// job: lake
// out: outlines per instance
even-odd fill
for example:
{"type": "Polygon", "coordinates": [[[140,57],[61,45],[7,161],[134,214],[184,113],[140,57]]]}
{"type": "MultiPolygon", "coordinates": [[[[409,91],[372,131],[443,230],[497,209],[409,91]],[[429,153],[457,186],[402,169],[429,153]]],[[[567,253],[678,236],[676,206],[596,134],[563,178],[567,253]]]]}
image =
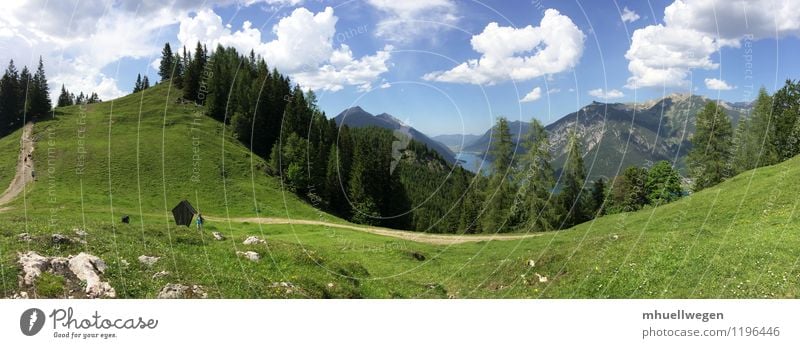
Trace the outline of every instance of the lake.
{"type": "Polygon", "coordinates": [[[458,162],[463,168],[468,170],[476,174],[480,168],[484,175],[487,175],[490,169],[491,163],[488,159],[485,159],[483,154],[466,152],[462,152],[455,155],[458,162]]]}

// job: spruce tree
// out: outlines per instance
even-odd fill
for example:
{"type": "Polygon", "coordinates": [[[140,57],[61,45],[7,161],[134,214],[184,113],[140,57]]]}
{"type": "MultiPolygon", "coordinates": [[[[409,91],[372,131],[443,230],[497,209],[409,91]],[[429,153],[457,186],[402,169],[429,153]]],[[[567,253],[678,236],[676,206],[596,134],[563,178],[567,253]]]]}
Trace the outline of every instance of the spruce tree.
{"type": "Polygon", "coordinates": [[[718,184],[731,175],[732,138],[732,129],[731,122],[723,108],[715,102],[708,102],[696,117],[696,130],[691,139],[692,147],[688,155],[687,161],[694,180],[694,190],[699,191],[705,188],[718,184]]]}
{"type": "Polygon", "coordinates": [[[72,100],[70,96],[70,93],[66,90],[64,85],[62,83],[62,86],[60,94],[57,101],[57,105],[58,107],[62,107],[72,105],[72,100]]]}
{"type": "Polygon", "coordinates": [[[27,66],[24,66],[19,75],[19,79],[18,84],[19,88],[18,97],[19,98],[18,102],[20,106],[19,114],[15,117],[23,118],[23,115],[27,115],[30,109],[32,95],[33,77],[29,70],[27,66]]]}
{"type": "Polygon", "coordinates": [[[136,93],[142,90],[142,83],[141,74],[137,74],[137,77],[133,91],[133,93],[136,93]]]}
{"type": "Polygon", "coordinates": [[[673,168],[670,162],[663,160],[658,162],[651,168],[647,172],[647,176],[645,186],[645,190],[647,194],[647,199],[650,204],[659,205],[671,202],[680,198],[682,192],[680,176],[677,170],[673,168]]]}
{"type": "Polygon", "coordinates": [[[36,72],[33,77],[31,84],[30,111],[31,117],[47,117],[52,109],[52,104],[49,93],[49,89],[43,65],[42,57],[40,57],[38,66],[36,72]]]}
{"type": "Polygon", "coordinates": [[[570,130],[568,137],[567,152],[562,174],[563,178],[562,190],[558,198],[559,202],[559,208],[562,215],[562,227],[570,227],[579,224],[587,220],[588,216],[587,207],[588,209],[587,199],[584,188],[586,177],[584,165],[581,150],[580,140],[575,130],[570,130]]]}
{"type": "Polygon", "coordinates": [[[165,43],[165,45],[162,51],[162,55],[159,67],[159,76],[161,77],[161,81],[165,81],[171,78],[175,64],[174,60],[174,56],[169,43],[165,43]]]}
{"type": "Polygon", "coordinates": [[[554,214],[551,196],[555,183],[551,162],[550,145],[546,130],[539,120],[533,118],[528,132],[525,136],[523,145],[527,151],[522,157],[520,162],[521,166],[518,171],[521,184],[520,192],[524,198],[524,205],[523,214],[525,222],[524,227],[529,231],[544,231],[552,229],[554,220],[554,214]]]}
{"type": "Polygon", "coordinates": [[[774,122],[773,132],[774,132],[773,142],[777,153],[777,161],[781,162],[793,157],[800,152],[800,118],[800,84],[791,80],[787,80],[784,86],[775,93],[772,98],[773,104],[772,115],[774,122]]]}
{"type": "Polygon", "coordinates": [[[605,200],[606,202],[607,192],[606,183],[605,179],[601,177],[595,180],[592,185],[591,192],[591,217],[598,217],[606,214],[606,207],[605,200]]]}
{"type": "Polygon", "coordinates": [[[146,74],[142,79],[141,90],[144,90],[150,88],[149,78],[146,74]]]}
{"type": "Polygon", "coordinates": [[[22,111],[23,101],[20,95],[21,93],[18,73],[14,64],[13,60],[10,60],[8,65],[0,81],[0,136],[6,135],[18,127],[17,120],[22,111]]]}
{"type": "Polygon", "coordinates": [[[492,159],[492,172],[484,195],[486,205],[481,225],[484,232],[489,233],[497,233],[514,226],[511,217],[512,207],[515,203],[514,190],[511,173],[513,164],[514,152],[514,146],[507,119],[501,116],[493,129],[493,135],[489,155],[492,159]]]}

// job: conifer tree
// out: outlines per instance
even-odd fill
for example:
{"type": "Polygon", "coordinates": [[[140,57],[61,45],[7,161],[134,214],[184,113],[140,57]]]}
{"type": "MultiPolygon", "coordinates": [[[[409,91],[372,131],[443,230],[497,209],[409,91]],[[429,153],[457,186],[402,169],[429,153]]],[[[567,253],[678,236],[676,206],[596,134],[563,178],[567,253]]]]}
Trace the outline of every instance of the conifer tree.
{"type": "Polygon", "coordinates": [[[559,196],[559,206],[562,216],[562,226],[566,228],[579,224],[587,220],[588,216],[587,207],[588,209],[587,199],[584,188],[586,177],[584,165],[581,151],[580,140],[576,132],[572,130],[568,134],[568,139],[566,159],[563,169],[563,181],[562,190],[559,196]]]}
{"type": "Polygon", "coordinates": [[[133,94],[142,90],[142,83],[141,74],[137,74],[137,77],[133,91],[133,94]]]}
{"type": "Polygon", "coordinates": [[[698,191],[717,184],[731,176],[732,136],[732,129],[731,122],[723,108],[715,102],[708,102],[696,117],[696,131],[691,139],[692,147],[688,155],[687,161],[694,180],[694,190],[698,191]]]}
{"type": "Polygon", "coordinates": [[[486,205],[482,219],[482,227],[484,233],[496,233],[505,230],[513,225],[510,220],[515,197],[511,174],[513,164],[514,150],[507,119],[501,116],[493,129],[493,137],[489,154],[492,159],[492,172],[484,196],[486,200],[486,205]]]}
{"type": "Polygon", "coordinates": [[[43,65],[42,57],[40,57],[38,66],[36,72],[33,77],[30,88],[31,92],[30,103],[30,112],[31,117],[47,117],[52,109],[52,104],[49,93],[49,89],[43,65]]]}
{"type": "Polygon", "coordinates": [[[62,107],[72,105],[72,100],[70,96],[70,93],[66,90],[64,85],[62,83],[62,86],[60,94],[57,101],[57,105],[58,107],[62,107]]]}
{"type": "Polygon", "coordinates": [[[24,105],[23,100],[20,96],[21,95],[19,76],[13,61],[11,59],[0,81],[0,136],[6,135],[18,127],[17,121],[24,105]]]}
{"type": "Polygon", "coordinates": [[[524,205],[523,214],[525,222],[524,227],[529,231],[543,231],[550,230],[554,221],[554,212],[551,197],[555,182],[551,165],[550,145],[545,128],[539,120],[533,118],[528,132],[524,138],[524,146],[527,151],[521,158],[519,172],[519,178],[521,186],[520,192],[524,199],[524,205]]]}
{"type": "Polygon", "coordinates": [[[173,73],[174,65],[174,56],[169,43],[165,43],[165,45],[162,51],[162,55],[159,67],[159,76],[161,77],[161,81],[165,81],[171,78],[173,73]]]}

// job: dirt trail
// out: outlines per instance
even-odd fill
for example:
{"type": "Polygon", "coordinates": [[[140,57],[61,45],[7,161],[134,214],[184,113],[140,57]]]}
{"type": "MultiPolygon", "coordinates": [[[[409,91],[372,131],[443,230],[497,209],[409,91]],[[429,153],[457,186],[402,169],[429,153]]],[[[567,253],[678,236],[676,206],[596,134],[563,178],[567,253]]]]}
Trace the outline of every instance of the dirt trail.
{"type": "MultiPolygon", "coordinates": [[[[268,224],[317,225],[358,231],[419,242],[432,244],[447,245],[471,242],[502,240],[515,240],[540,236],[542,233],[521,234],[485,235],[466,235],[444,234],[436,234],[396,230],[386,228],[362,226],[334,223],[322,221],[308,220],[301,220],[277,218],[231,218],[230,221],[235,222],[244,222],[268,224]]],[[[208,220],[217,221],[227,221],[227,219],[221,218],[208,218],[208,220]]]]}
{"type": "Polygon", "coordinates": [[[18,196],[24,190],[27,183],[33,180],[34,163],[31,155],[34,149],[32,135],[33,123],[29,122],[24,126],[22,136],[20,140],[21,150],[19,154],[16,172],[15,176],[7,188],[0,196],[0,205],[4,205],[8,203],[18,196]]]}

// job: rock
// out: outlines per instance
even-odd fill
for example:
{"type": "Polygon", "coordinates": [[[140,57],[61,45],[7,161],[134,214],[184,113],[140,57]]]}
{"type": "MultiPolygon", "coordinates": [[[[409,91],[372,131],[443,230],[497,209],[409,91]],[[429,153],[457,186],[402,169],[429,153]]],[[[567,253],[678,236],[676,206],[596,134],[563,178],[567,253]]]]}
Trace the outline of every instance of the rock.
{"type": "Polygon", "coordinates": [[[235,253],[239,256],[243,256],[248,259],[252,261],[257,261],[260,259],[260,255],[257,253],[253,251],[248,251],[244,252],[240,251],[238,251],[235,253]]]}
{"type": "Polygon", "coordinates": [[[535,274],[535,275],[540,283],[545,283],[549,280],[548,279],[546,276],[541,276],[540,274],[536,273],[535,274]]]}
{"type": "Polygon", "coordinates": [[[62,257],[52,257],[49,262],[50,266],[54,273],[63,274],[69,271],[69,259],[62,257]]]}
{"type": "Polygon", "coordinates": [[[71,244],[72,240],[65,236],[61,234],[53,234],[52,237],[52,243],[55,244],[71,244]]]}
{"type": "Polygon", "coordinates": [[[95,256],[83,252],[70,258],[69,263],[69,268],[76,277],[86,283],[85,293],[88,298],[93,298],[106,297],[113,298],[116,296],[115,289],[107,282],[102,282],[99,275],[103,273],[107,267],[104,261],[95,256]]]}
{"type": "Polygon", "coordinates": [[[155,279],[160,278],[166,276],[170,274],[170,272],[166,271],[160,271],[156,273],[152,276],[152,279],[155,279]]]}
{"type": "Polygon", "coordinates": [[[527,262],[528,266],[531,267],[535,267],[536,263],[535,264],[535,260],[529,259],[527,262]]]}
{"type": "Polygon", "coordinates": [[[195,285],[189,286],[181,284],[177,284],[167,283],[162,289],[159,293],[157,297],[160,299],[174,299],[197,298],[207,298],[207,293],[203,290],[202,286],[195,285]]]}
{"type": "Polygon", "coordinates": [[[213,231],[212,234],[215,240],[221,241],[226,239],[225,238],[221,233],[217,231],[213,231]]]}
{"type": "Polygon", "coordinates": [[[18,262],[21,266],[23,271],[22,282],[25,285],[33,285],[35,281],[49,265],[49,259],[33,251],[30,251],[26,253],[18,253],[18,262]]]}
{"type": "Polygon", "coordinates": [[[153,266],[160,258],[161,257],[151,256],[142,255],[138,257],[138,261],[143,264],[149,267],[153,266]]]}
{"type": "Polygon", "coordinates": [[[250,236],[242,243],[245,245],[262,244],[266,244],[266,241],[255,236],[250,236]]]}
{"type": "Polygon", "coordinates": [[[18,235],[18,240],[24,242],[31,242],[32,238],[31,237],[28,233],[22,233],[18,235]]]}
{"type": "Polygon", "coordinates": [[[77,228],[72,231],[78,236],[82,238],[87,236],[87,233],[83,230],[77,228]]]}

